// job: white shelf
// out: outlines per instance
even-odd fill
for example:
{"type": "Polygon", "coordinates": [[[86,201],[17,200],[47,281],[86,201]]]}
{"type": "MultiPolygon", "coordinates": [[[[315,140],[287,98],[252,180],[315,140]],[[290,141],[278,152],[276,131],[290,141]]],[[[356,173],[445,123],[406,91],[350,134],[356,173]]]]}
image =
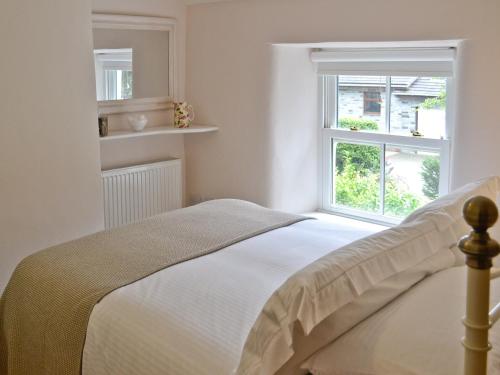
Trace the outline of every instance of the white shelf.
{"type": "Polygon", "coordinates": [[[204,125],[192,125],[188,128],[175,128],[172,126],[164,126],[145,128],[142,132],[137,132],[129,130],[110,131],[107,137],[100,137],[100,141],[106,141],[111,140],[131,138],[149,136],[154,135],[167,134],[183,134],[202,133],[213,132],[218,131],[218,127],[214,126],[204,125]]]}

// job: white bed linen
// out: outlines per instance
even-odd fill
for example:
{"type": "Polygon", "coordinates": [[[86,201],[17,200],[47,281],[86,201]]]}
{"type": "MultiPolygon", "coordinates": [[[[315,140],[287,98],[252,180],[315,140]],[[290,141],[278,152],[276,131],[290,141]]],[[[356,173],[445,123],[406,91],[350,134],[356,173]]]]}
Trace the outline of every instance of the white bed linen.
{"type": "MultiPolygon", "coordinates": [[[[460,341],[464,334],[464,327],[461,321],[465,311],[466,291],[466,270],[463,266],[444,270],[424,280],[393,302],[342,336],[333,343],[313,356],[302,367],[309,370],[315,375],[385,375],[389,374],[408,375],[454,375],[463,373],[464,351],[460,341]]],[[[489,354],[489,374],[500,374],[500,325],[496,324],[490,331],[490,340],[494,348],[489,354]]],[[[492,306],[500,301],[500,278],[492,281],[492,306]]]]}
{"type": "Polygon", "coordinates": [[[293,274],[319,258],[340,247],[377,231],[380,227],[360,224],[353,226],[351,221],[338,220],[335,224],[309,220],[264,234],[231,246],[216,253],[173,266],[130,285],[114,291],[94,307],[89,323],[83,357],[83,375],[120,374],[216,375],[231,374],[236,370],[246,338],[269,297],[293,274]]]}

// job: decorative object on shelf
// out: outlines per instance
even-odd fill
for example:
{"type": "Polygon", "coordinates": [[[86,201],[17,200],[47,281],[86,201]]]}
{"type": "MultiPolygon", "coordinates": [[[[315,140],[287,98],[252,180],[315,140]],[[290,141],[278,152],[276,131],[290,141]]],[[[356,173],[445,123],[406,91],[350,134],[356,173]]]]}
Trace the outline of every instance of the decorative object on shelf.
{"type": "Polygon", "coordinates": [[[188,104],[187,102],[174,102],[174,127],[179,128],[188,128],[193,121],[195,117],[194,113],[193,106],[188,104]]]}
{"type": "Polygon", "coordinates": [[[100,116],[98,119],[99,136],[101,137],[105,137],[108,136],[108,120],[107,116],[100,116]]]}
{"type": "Polygon", "coordinates": [[[143,131],[146,126],[148,122],[148,121],[147,117],[143,114],[139,114],[137,115],[129,115],[128,117],[128,121],[131,127],[135,132],[139,132],[143,131]]]}

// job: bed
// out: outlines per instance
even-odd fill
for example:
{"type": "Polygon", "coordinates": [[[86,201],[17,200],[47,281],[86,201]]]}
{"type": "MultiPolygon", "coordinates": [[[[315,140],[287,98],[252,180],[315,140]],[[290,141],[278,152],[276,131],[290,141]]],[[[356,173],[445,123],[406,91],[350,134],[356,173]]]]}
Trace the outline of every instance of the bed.
{"type": "Polygon", "coordinates": [[[216,253],[174,266],[112,293],[96,305],[90,319],[83,359],[83,374],[108,375],[111,368],[115,374],[183,374],[187,375],[230,374],[236,368],[247,337],[262,308],[275,290],[293,274],[331,251],[372,233],[373,229],[367,226],[356,229],[339,223],[335,225],[313,220],[306,220],[287,227],[278,229],[230,246],[216,253]],[[169,338],[175,338],[175,345],[171,345],[169,338]]]}
{"type": "MultiPolygon", "coordinates": [[[[464,349],[460,343],[464,330],[462,320],[466,307],[466,269],[462,266],[444,270],[431,277],[427,278],[379,311],[315,354],[302,365],[314,375],[353,375],[424,374],[441,375],[462,374],[464,365],[464,349]]],[[[500,374],[500,327],[493,327],[490,331],[490,340],[494,349],[489,353],[488,374],[500,374]]],[[[500,301],[500,279],[492,280],[492,300],[500,301]]]]}
{"type": "Polygon", "coordinates": [[[0,374],[196,374],[304,374],[309,371],[324,374],[315,368],[329,352],[330,346],[357,332],[362,324],[376,318],[377,311],[390,308],[392,301],[404,301],[411,291],[453,269],[463,269],[464,258],[456,246],[457,240],[469,230],[461,215],[462,206],[469,197],[481,195],[495,199],[500,190],[499,179],[495,177],[470,184],[416,211],[400,225],[380,232],[370,227],[356,228],[331,224],[268,210],[245,202],[230,200],[214,201],[151,219],[145,222],[99,234],[46,250],[27,259],[18,266],[2,298],[0,305],[0,374]],[[170,253],[167,263],[162,254],[167,247],[170,253]],[[96,275],[104,281],[94,281],[96,275]],[[138,266],[131,270],[130,263],[138,266]]]}

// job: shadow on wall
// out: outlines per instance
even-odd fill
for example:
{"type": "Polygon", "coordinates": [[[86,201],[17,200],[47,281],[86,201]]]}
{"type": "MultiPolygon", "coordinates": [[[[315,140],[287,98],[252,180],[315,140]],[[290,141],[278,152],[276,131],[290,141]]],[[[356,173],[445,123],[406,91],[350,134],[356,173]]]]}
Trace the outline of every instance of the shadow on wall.
{"type": "Polygon", "coordinates": [[[229,57],[224,55],[224,46],[212,46],[211,56],[216,56],[217,62],[209,60],[188,79],[188,86],[193,94],[187,98],[195,106],[200,122],[219,126],[220,131],[214,134],[186,139],[187,179],[188,197],[191,203],[210,198],[232,198],[245,199],[273,208],[294,212],[310,211],[317,208],[317,141],[318,135],[317,112],[317,79],[307,48],[262,44],[262,48],[249,52],[243,48],[238,55],[229,57]],[[224,82],[218,82],[213,70],[215,63],[217,72],[224,72],[224,82]]]}
{"type": "Polygon", "coordinates": [[[318,206],[318,134],[319,130],[318,117],[318,80],[316,71],[310,57],[310,49],[291,45],[272,45],[270,90],[269,130],[271,158],[268,170],[270,185],[268,190],[270,206],[274,208],[295,212],[314,211],[318,206]]]}

